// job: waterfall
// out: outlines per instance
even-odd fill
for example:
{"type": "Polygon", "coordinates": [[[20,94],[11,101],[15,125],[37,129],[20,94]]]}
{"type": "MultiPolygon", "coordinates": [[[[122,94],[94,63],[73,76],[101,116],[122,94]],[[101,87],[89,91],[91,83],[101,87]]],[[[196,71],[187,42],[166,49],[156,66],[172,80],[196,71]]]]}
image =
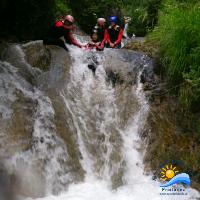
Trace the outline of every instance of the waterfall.
{"type": "MultiPolygon", "coordinates": [[[[136,56],[125,50],[110,50],[106,48],[104,52],[86,51],[69,45],[71,61],[65,59],[68,54],[59,48],[51,49],[51,60],[50,69],[44,72],[32,66],[26,59],[29,46],[34,45],[38,48],[43,48],[39,42],[22,46],[16,45],[11,48],[11,52],[15,52],[17,61],[13,62],[12,56],[4,58],[0,63],[0,111],[1,115],[0,142],[0,157],[9,172],[16,174],[19,179],[21,193],[18,197],[23,199],[60,200],[64,199],[75,200],[134,200],[184,199],[184,196],[160,196],[160,182],[152,179],[151,175],[144,175],[143,156],[144,148],[140,136],[145,126],[149,110],[149,104],[144,92],[141,77],[144,70],[149,67],[148,59],[143,55],[136,56]],[[20,67],[23,63],[23,68],[31,72],[32,80],[26,78],[26,74],[22,73],[20,67]],[[95,74],[87,67],[91,63],[97,66],[95,74]],[[20,139],[14,139],[17,144],[13,142],[12,136],[16,138],[16,134],[20,139]],[[2,148],[6,140],[7,144],[7,148],[2,148]],[[108,75],[112,71],[111,76],[108,75]]],[[[199,193],[193,189],[188,189],[187,199],[197,199],[199,193]]]]}

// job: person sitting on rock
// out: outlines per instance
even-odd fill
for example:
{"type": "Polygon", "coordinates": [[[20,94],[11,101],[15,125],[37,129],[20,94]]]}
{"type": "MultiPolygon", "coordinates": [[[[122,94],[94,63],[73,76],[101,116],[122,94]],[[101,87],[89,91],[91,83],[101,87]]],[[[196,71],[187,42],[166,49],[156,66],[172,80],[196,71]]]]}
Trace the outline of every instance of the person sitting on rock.
{"type": "Polygon", "coordinates": [[[104,18],[98,18],[97,20],[97,24],[95,26],[92,31],[92,33],[96,33],[98,37],[98,38],[101,43],[102,48],[103,48],[107,40],[107,36],[106,25],[106,19],[104,18]]]}
{"type": "Polygon", "coordinates": [[[55,22],[55,23],[51,28],[47,37],[43,40],[43,44],[46,45],[55,45],[64,48],[67,52],[68,50],[68,49],[65,44],[65,43],[72,44],[80,48],[84,47],[73,37],[73,33],[72,32],[74,29],[75,28],[73,24],[74,24],[74,20],[73,16],[69,15],[68,15],[64,17],[63,17],[59,20],[55,22]],[[60,38],[63,37],[64,37],[65,41],[62,39],[60,38]]]}
{"type": "Polygon", "coordinates": [[[104,46],[101,41],[100,41],[96,32],[93,32],[91,35],[91,41],[87,44],[86,48],[89,49],[103,50],[104,46]]]}
{"type": "Polygon", "coordinates": [[[107,47],[112,48],[121,48],[121,42],[123,35],[123,29],[118,25],[117,24],[118,21],[117,16],[111,16],[109,19],[110,25],[107,30],[107,47]]]}

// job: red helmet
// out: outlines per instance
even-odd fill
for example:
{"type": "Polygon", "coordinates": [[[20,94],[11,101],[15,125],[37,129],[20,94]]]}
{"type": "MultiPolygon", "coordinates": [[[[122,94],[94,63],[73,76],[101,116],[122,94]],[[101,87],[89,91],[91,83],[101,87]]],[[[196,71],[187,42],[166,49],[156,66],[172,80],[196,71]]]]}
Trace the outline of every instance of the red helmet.
{"type": "Polygon", "coordinates": [[[74,23],[74,18],[72,17],[74,16],[68,15],[64,17],[64,20],[66,20],[72,23],[74,23]]]}

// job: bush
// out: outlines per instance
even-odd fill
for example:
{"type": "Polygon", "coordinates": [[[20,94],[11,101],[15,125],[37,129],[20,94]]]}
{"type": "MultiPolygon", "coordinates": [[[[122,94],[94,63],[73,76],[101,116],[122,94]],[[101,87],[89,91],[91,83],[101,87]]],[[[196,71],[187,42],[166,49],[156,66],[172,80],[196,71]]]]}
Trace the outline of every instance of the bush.
{"type": "Polygon", "coordinates": [[[0,24],[1,28],[0,37],[4,38],[8,37],[13,37],[20,40],[37,39],[41,39],[45,34],[52,23],[56,17],[67,14],[73,14],[76,20],[81,27],[86,33],[90,33],[92,28],[96,23],[96,19],[99,17],[103,17],[107,18],[111,15],[117,15],[122,23],[123,15],[132,17],[132,21],[130,25],[129,33],[136,33],[137,36],[144,36],[148,30],[153,27],[157,20],[157,14],[161,0],[100,0],[102,1],[96,0],[51,0],[47,2],[43,0],[20,0],[16,1],[6,0],[0,0],[0,24]]]}
{"type": "Polygon", "coordinates": [[[160,14],[159,24],[158,25],[150,36],[153,41],[159,42],[160,48],[160,54],[164,65],[166,69],[167,75],[172,86],[179,86],[177,91],[180,96],[181,101],[185,108],[191,108],[200,109],[199,103],[200,99],[200,30],[200,8],[197,2],[199,1],[194,1],[191,3],[184,1],[180,0],[174,4],[170,1],[166,3],[164,8],[160,14]]]}
{"type": "Polygon", "coordinates": [[[67,14],[71,14],[72,13],[69,3],[65,0],[55,0],[56,9],[54,10],[56,10],[55,13],[56,17],[58,16],[62,16],[67,14]]]}
{"type": "Polygon", "coordinates": [[[158,9],[160,8],[161,0],[133,0],[135,1],[129,0],[92,0],[94,1],[88,0],[70,0],[70,4],[73,13],[83,30],[89,33],[96,22],[97,17],[103,17],[107,18],[111,15],[117,15],[122,24],[123,15],[132,17],[132,21],[129,25],[129,32],[130,34],[134,33],[138,36],[144,36],[150,28],[151,30],[157,22],[158,9]]]}
{"type": "Polygon", "coordinates": [[[0,37],[5,39],[8,38],[14,40],[23,40],[38,39],[42,39],[57,16],[67,14],[71,12],[68,5],[67,1],[63,0],[50,0],[47,2],[43,0],[20,0],[16,1],[6,0],[0,0],[0,24],[1,28],[0,37]]]}
{"type": "Polygon", "coordinates": [[[13,1],[9,0],[5,1],[1,1],[2,7],[0,7],[0,23],[1,29],[0,36],[4,38],[15,37],[13,38],[21,40],[41,38],[45,33],[49,27],[49,25],[52,21],[54,17],[55,4],[54,0],[49,0],[48,3],[46,1],[38,0],[23,0],[13,1]]]}
{"type": "Polygon", "coordinates": [[[88,0],[71,0],[70,3],[71,8],[74,15],[76,19],[81,27],[86,33],[90,33],[92,28],[93,28],[96,23],[96,19],[99,17],[103,17],[107,18],[110,15],[118,15],[120,18],[121,13],[121,9],[122,1],[120,0],[100,0],[102,1],[96,0],[92,0],[94,1],[88,0]]]}
{"type": "Polygon", "coordinates": [[[145,36],[148,31],[153,29],[156,24],[157,24],[158,12],[160,8],[161,4],[161,0],[136,0],[134,1],[130,0],[126,0],[128,1],[124,1],[123,9],[123,13],[126,15],[130,16],[132,19],[131,23],[129,25],[128,35],[136,34],[136,36],[145,36]]]}

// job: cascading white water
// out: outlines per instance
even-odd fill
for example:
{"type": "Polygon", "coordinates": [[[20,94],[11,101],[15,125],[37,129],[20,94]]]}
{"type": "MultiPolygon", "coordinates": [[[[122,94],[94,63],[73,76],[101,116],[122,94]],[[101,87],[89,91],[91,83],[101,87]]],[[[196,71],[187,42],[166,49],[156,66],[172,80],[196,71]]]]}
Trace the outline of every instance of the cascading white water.
{"type": "Polygon", "coordinates": [[[143,86],[140,80],[142,72],[145,66],[139,71],[136,84],[132,88],[132,94],[138,102],[138,107],[134,113],[132,113],[126,125],[122,129],[119,125],[120,117],[118,112],[120,108],[117,106],[115,90],[106,81],[106,76],[103,64],[104,56],[103,52],[97,55],[99,63],[95,76],[87,67],[86,53],[81,50],[73,47],[69,49],[74,60],[70,70],[70,81],[60,94],[65,102],[66,108],[70,113],[75,127],[77,139],[81,156],[81,164],[85,172],[85,179],[83,183],[75,184],[71,184],[67,191],[58,196],[50,196],[43,199],[48,200],[101,200],[145,200],[176,199],[195,199],[200,196],[196,191],[188,189],[188,197],[169,196],[160,196],[159,182],[153,181],[151,177],[143,174],[142,154],[137,150],[141,148],[141,143],[139,134],[145,123],[148,113],[149,106],[143,90],[143,86]],[[116,189],[112,189],[112,176],[118,174],[122,167],[122,185],[116,189]],[[117,150],[119,157],[117,161],[112,160],[112,156],[117,150]],[[99,141],[95,140],[95,136],[101,136],[105,139],[99,141]],[[97,168],[100,162],[100,169],[97,168]],[[114,134],[117,138],[113,139],[114,134]],[[92,128],[89,126],[96,126],[92,128]]]}
{"type": "Polygon", "coordinates": [[[36,112],[34,117],[33,128],[31,143],[32,148],[22,153],[16,153],[10,160],[10,157],[7,161],[10,168],[18,169],[18,172],[27,184],[35,184],[36,188],[45,186],[42,184],[47,183],[47,184],[43,189],[48,189],[43,193],[49,193],[54,190],[57,190],[56,182],[58,182],[57,177],[59,173],[59,181],[64,182],[63,184],[70,180],[70,178],[61,165],[60,161],[62,160],[63,164],[67,159],[68,155],[63,141],[57,136],[53,121],[54,119],[54,111],[49,98],[44,96],[41,91],[40,91],[35,88],[31,91],[30,85],[21,77],[16,74],[17,70],[15,67],[3,61],[0,65],[7,69],[5,70],[4,75],[1,80],[3,85],[5,84],[4,91],[3,90],[0,96],[4,98],[6,112],[4,111],[5,115],[6,113],[5,119],[11,117],[12,112],[11,105],[14,100],[16,100],[15,92],[18,91],[22,93],[25,97],[31,99],[36,105],[36,112]],[[39,182],[42,181],[39,176],[37,178],[37,171],[34,172],[34,166],[38,166],[41,165],[42,173],[46,180],[45,182],[39,182]],[[8,100],[11,102],[8,104],[8,100]],[[6,102],[6,97],[8,99],[6,102]],[[58,157],[60,160],[59,162],[58,157]]]}
{"type": "MultiPolygon", "coordinates": [[[[66,87],[61,93],[67,108],[70,112],[74,123],[76,128],[78,144],[79,144],[80,152],[83,158],[81,162],[82,166],[86,173],[86,180],[94,179],[95,176],[103,178],[109,182],[112,175],[114,173],[117,171],[118,166],[113,164],[110,159],[112,153],[113,145],[109,140],[112,134],[111,129],[112,127],[114,132],[114,130],[117,125],[118,116],[117,115],[117,108],[115,104],[114,94],[114,90],[111,86],[107,86],[105,78],[105,72],[102,65],[98,66],[95,77],[93,74],[87,67],[88,63],[87,59],[85,59],[86,54],[81,50],[73,49],[72,47],[71,51],[75,61],[70,71],[71,76],[70,83],[66,87]],[[99,141],[101,144],[98,143],[98,137],[102,137],[104,141],[99,141]],[[91,150],[95,150],[96,147],[99,152],[91,152],[91,150]],[[97,155],[91,155],[94,153],[97,155]]],[[[103,55],[98,55],[99,62],[102,60],[101,56],[103,55]]]]}
{"type": "MultiPolygon", "coordinates": [[[[14,109],[14,103],[19,102],[21,98],[26,99],[24,103],[20,103],[21,109],[26,109],[26,101],[28,102],[34,111],[31,121],[33,127],[27,132],[31,132],[31,137],[26,136],[26,139],[21,143],[27,143],[28,148],[27,150],[14,153],[12,157],[8,154],[8,149],[18,150],[8,144],[8,146],[3,152],[1,149],[1,158],[10,172],[16,174],[20,179],[20,186],[26,191],[33,196],[37,193],[41,195],[55,193],[66,188],[66,185],[74,181],[67,172],[69,171],[67,163],[68,155],[66,147],[62,139],[58,137],[54,123],[54,118],[55,112],[50,99],[41,91],[26,81],[22,75],[20,75],[19,70],[8,62],[0,62],[1,77],[0,81],[1,85],[0,102],[0,111],[4,114],[0,129],[2,146],[9,137],[8,133],[3,131],[7,131],[9,124],[8,122],[13,120],[15,116],[14,109]]],[[[25,62],[23,50],[18,46],[14,46],[14,52],[17,53],[16,62],[21,62],[23,65],[28,66],[28,70],[38,71],[25,62]]],[[[16,135],[20,133],[21,130],[16,130],[16,135]]],[[[29,117],[28,115],[23,117],[29,117]]]]}
{"type": "MultiPolygon", "coordinates": [[[[194,200],[200,197],[198,192],[192,189],[187,189],[188,193],[187,197],[179,196],[160,196],[160,182],[152,180],[151,176],[144,175],[142,152],[140,133],[144,127],[148,115],[149,107],[148,102],[143,91],[143,85],[141,82],[141,75],[146,65],[135,69],[136,79],[135,84],[129,85],[128,96],[126,89],[113,87],[107,80],[106,67],[107,64],[113,65],[114,53],[120,53],[116,50],[106,50],[103,52],[87,52],[75,47],[69,46],[71,56],[73,60],[69,70],[69,79],[64,82],[64,86],[58,89],[58,97],[53,97],[46,92],[42,91],[38,86],[34,87],[18,73],[18,69],[7,62],[0,62],[0,74],[1,78],[0,111],[3,115],[4,120],[11,120],[13,112],[13,103],[21,98],[27,100],[33,108],[33,115],[31,119],[32,126],[30,148],[12,154],[5,159],[10,171],[17,171],[17,175],[21,177],[22,186],[31,185],[31,190],[38,190],[43,191],[41,196],[45,196],[41,200],[121,200],[133,200],[188,199],[194,200]],[[71,171],[74,166],[73,163],[69,162],[70,158],[68,146],[59,134],[56,128],[55,118],[56,112],[53,102],[58,100],[59,97],[63,103],[63,112],[67,115],[66,119],[61,119],[67,123],[72,137],[75,141],[77,153],[73,152],[72,156],[77,156],[83,171],[84,181],[74,181],[71,171]],[[127,101],[121,103],[131,106],[133,104],[128,104],[128,98],[133,98],[135,103],[134,109],[128,108],[129,111],[127,119],[121,119],[123,112],[119,102],[122,97],[127,101]],[[95,75],[88,67],[91,61],[98,64],[95,75]],[[62,191],[57,197],[50,194],[56,194],[62,191]]],[[[61,64],[55,60],[52,72],[50,72],[50,77],[55,76],[57,65],[61,68],[61,64]]],[[[27,65],[21,48],[17,45],[17,51],[23,59],[20,63],[27,65]]],[[[6,129],[3,127],[0,131],[2,137],[7,133],[3,134],[6,129]]],[[[35,71],[29,64],[27,69],[35,71]]],[[[1,151],[1,157],[7,153],[1,151]]],[[[29,200],[33,198],[23,198],[29,200]]],[[[21,106],[26,103],[22,102],[21,106]]]]}

